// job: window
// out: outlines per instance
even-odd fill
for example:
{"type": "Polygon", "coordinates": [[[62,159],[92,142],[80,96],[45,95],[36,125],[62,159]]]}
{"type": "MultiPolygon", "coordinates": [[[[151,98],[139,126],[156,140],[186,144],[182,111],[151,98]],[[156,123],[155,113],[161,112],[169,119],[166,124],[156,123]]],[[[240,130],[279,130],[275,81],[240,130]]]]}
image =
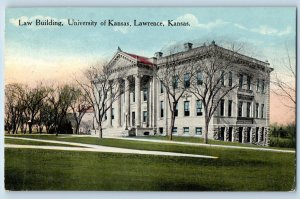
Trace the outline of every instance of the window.
{"type": "Polygon", "coordinates": [[[224,76],[224,71],[222,71],[220,79],[222,87],[223,86],[225,86],[225,82],[224,78],[225,74],[224,76]]]}
{"type": "Polygon", "coordinates": [[[264,104],[261,104],[261,118],[264,118],[264,104]]]}
{"type": "Polygon", "coordinates": [[[114,108],[112,108],[112,109],[111,115],[112,113],[111,117],[113,121],[114,118],[114,108]]]}
{"type": "Polygon", "coordinates": [[[248,74],[247,79],[247,89],[250,90],[251,90],[251,78],[248,74]]]}
{"type": "Polygon", "coordinates": [[[239,79],[239,88],[242,88],[243,86],[243,76],[244,75],[240,74],[239,79]]]}
{"type": "Polygon", "coordinates": [[[163,118],[164,116],[164,102],[162,101],[160,101],[160,117],[163,118]]]}
{"type": "Polygon", "coordinates": [[[161,127],[159,127],[159,133],[162,134],[163,134],[163,128],[161,127]]]}
{"type": "Polygon", "coordinates": [[[146,101],[147,101],[148,97],[148,93],[147,89],[144,89],[143,92],[143,100],[146,101]]]}
{"type": "Polygon", "coordinates": [[[202,72],[197,72],[197,85],[202,85],[203,83],[203,76],[202,72]]]}
{"type": "Polygon", "coordinates": [[[202,135],[202,127],[196,127],[195,130],[195,135],[202,135]]]}
{"type": "Polygon", "coordinates": [[[148,117],[147,111],[143,111],[143,122],[147,122],[147,115],[148,117]]]}
{"type": "Polygon", "coordinates": [[[160,81],[160,93],[163,93],[164,91],[164,87],[163,89],[164,85],[163,87],[163,83],[164,82],[160,81]]]}
{"type": "Polygon", "coordinates": [[[178,130],[177,132],[177,127],[173,127],[172,134],[177,134],[178,130]]]}
{"type": "Polygon", "coordinates": [[[202,101],[198,100],[196,102],[196,115],[198,116],[202,116],[203,112],[202,114],[202,101]]]}
{"type": "Polygon", "coordinates": [[[107,120],[107,110],[104,115],[104,120],[107,120]]]}
{"type": "Polygon", "coordinates": [[[265,80],[262,80],[262,86],[261,90],[262,88],[262,93],[264,93],[265,89],[265,80]]]}
{"type": "Polygon", "coordinates": [[[220,104],[220,116],[224,116],[225,115],[224,112],[225,114],[224,109],[225,100],[223,99],[221,99],[220,104]]]}
{"type": "Polygon", "coordinates": [[[242,117],[243,115],[243,102],[241,101],[239,101],[238,106],[238,117],[242,117]]]}
{"type": "Polygon", "coordinates": [[[189,101],[185,101],[184,104],[184,116],[189,116],[190,115],[189,104],[190,102],[189,101]]]}
{"type": "Polygon", "coordinates": [[[247,102],[247,113],[246,111],[247,114],[248,119],[250,117],[251,107],[251,102],[247,102]]]}
{"type": "Polygon", "coordinates": [[[259,103],[256,103],[255,114],[256,118],[259,118],[259,103]]]}
{"type": "Polygon", "coordinates": [[[175,107],[174,114],[176,118],[178,115],[178,102],[175,107]]]}
{"type": "Polygon", "coordinates": [[[229,72],[228,77],[229,82],[228,83],[229,86],[232,87],[233,80],[232,73],[233,72],[229,72]]]}
{"type": "Polygon", "coordinates": [[[178,75],[174,75],[176,76],[173,76],[173,88],[176,89],[178,88],[178,82],[179,78],[178,75]]]}
{"type": "Polygon", "coordinates": [[[257,79],[256,91],[259,91],[260,87],[260,79],[257,79]]]}
{"type": "Polygon", "coordinates": [[[135,92],[132,92],[132,101],[135,102],[135,92]]]}
{"type": "Polygon", "coordinates": [[[184,135],[185,134],[189,134],[189,127],[184,127],[183,130],[184,135]]]}
{"type": "Polygon", "coordinates": [[[228,100],[228,117],[231,117],[232,115],[232,100],[228,100]]]}
{"type": "Polygon", "coordinates": [[[190,74],[188,73],[187,72],[184,76],[184,86],[185,88],[189,88],[190,86],[190,74]]]}

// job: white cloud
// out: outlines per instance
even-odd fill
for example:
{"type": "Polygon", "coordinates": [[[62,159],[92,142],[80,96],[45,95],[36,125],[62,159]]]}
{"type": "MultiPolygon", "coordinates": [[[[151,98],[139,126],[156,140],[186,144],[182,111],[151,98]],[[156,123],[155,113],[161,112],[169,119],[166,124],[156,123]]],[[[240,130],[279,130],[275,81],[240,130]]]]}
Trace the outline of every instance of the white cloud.
{"type": "Polygon", "coordinates": [[[35,16],[30,17],[24,16],[22,16],[18,18],[10,18],[9,21],[11,24],[17,27],[19,27],[19,21],[23,22],[27,22],[31,21],[32,23],[32,25],[31,26],[27,26],[27,28],[36,28],[34,29],[41,28],[48,28],[59,27],[56,25],[49,25],[45,26],[45,25],[36,26],[36,24],[35,23],[38,18],[41,22],[47,21],[45,20],[51,21],[51,20],[55,22],[59,22],[65,24],[67,24],[67,19],[58,19],[54,17],[48,16],[37,15],[35,16]]]}
{"type": "Polygon", "coordinates": [[[129,31],[129,27],[127,26],[117,26],[112,29],[117,32],[118,32],[118,31],[124,34],[127,34],[129,31]]]}
{"type": "Polygon", "coordinates": [[[266,25],[262,25],[257,28],[248,28],[242,25],[238,24],[234,24],[234,26],[240,29],[249,31],[261,34],[262,35],[266,35],[281,36],[285,35],[290,34],[292,30],[291,26],[287,26],[285,30],[281,30],[281,31],[277,29],[266,25]]]}
{"type": "MultiPolygon", "coordinates": [[[[229,23],[229,22],[224,21],[220,19],[216,19],[215,21],[211,21],[207,23],[200,23],[198,19],[195,15],[189,13],[184,15],[178,17],[178,18],[173,21],[176,22],[189,22],[190,26],[186,26],[187,29],[197,28],[210,30],[211,29],[223,26],[229,23]]],[[[165,26],[167,23],[165,20],[164,22],[165,26]]]]}

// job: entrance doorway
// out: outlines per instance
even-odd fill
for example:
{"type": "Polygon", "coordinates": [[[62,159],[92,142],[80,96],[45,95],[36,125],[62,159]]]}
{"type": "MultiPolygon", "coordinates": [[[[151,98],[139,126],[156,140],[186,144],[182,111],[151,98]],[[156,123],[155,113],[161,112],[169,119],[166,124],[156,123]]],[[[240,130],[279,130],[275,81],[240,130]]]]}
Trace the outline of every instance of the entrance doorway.
{"type": "Polygon", "coordinates": [[[243,127],[239,127],[239,133],[238,131],[239,137],[239,142],[242,143],[242,139],[243,135],[242,137],[243,129],[243,127]]]}
{"type": "Polygon", "coordinates": [[[248,127],[247,130],[247,138],[246,140],[249,144],[251,140],[251,127],[248,127]]]}
{"type": "Polygon", "coordinates": [[[229,127],[229,132],[228,141],[232,142],[233,140],[232,139],[232,135],[233,127],[229,127]]]}
{"type": "Polygon", "coordinates": [[[132,112],[132,126],[135,126],[135,112],[132,112]]]}
{"type": "Polygon", "coordinates": [[[225,127],[221,127],[221,132],[219,134],[219,140],[220,140],[224,141],[225,127]]]}

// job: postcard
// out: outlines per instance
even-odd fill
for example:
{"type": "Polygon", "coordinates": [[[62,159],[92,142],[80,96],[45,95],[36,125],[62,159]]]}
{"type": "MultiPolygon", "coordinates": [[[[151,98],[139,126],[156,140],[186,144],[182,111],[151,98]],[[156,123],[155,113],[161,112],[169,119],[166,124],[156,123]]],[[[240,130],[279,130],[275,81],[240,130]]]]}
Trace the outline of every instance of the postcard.
{"type": "Polygon", "coordinates": [[[5,17],[5,113],[4,118],[5,138],[5,189],[12,191],[26,190],[31,191],[43,190],[102,191],[294,191],[296,183],[296,121],[296,7],[176,7],[171,8],[147,7],[124,8],[120,7],[76,8],[53,8],[7,8],[5,17]]]}

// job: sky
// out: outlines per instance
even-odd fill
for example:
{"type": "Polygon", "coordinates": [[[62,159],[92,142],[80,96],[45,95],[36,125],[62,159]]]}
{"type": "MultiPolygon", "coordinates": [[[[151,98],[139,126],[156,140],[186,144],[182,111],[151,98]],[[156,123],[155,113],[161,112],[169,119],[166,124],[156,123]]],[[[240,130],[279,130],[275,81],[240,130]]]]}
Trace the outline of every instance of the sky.
{"type": "MultiPolygon", "coordinates": [[[[169,46],[180,43],[191,42],[197,45],[214,40],[217,44],[226,41],[245,44],[244,54],[264,61],[268,60],[270,64],[281,77],[293,82],[295,80],[288,78],[282,63],[287,58],[287,49],[292,59],[292,63],[295,63],[296,36],[296,9],[291,7],[221,8],[199,8],[183,7],[179,8],[45,8],[34,8],[20,9],[12,8],[6,9],[5,44],[5,83],[18,82],[33,84],[39,80],[60,82],[71,81],[74,76],[90,65],[100,60],[109,60],[116,52],[118,47],[125,51],[153,58],[155,51],[165,51],[169,46]],[[158,21],[164,23],[168,20],[181,21],[188,21],[191,26],[187,27],[145,27],[77,26],[67,26],[67,19],[85,21],[95,21],[99,23],[111,19],[117,21],[158,21]],[[63,22],[65,26],[19,26],[19,21],[34,21],[38,19],[52,19],[63,22]]],[[[294,112],[284,106],[279,98],[271,94],[271,123],[286,123],[294,121],[294,112]]]]}

